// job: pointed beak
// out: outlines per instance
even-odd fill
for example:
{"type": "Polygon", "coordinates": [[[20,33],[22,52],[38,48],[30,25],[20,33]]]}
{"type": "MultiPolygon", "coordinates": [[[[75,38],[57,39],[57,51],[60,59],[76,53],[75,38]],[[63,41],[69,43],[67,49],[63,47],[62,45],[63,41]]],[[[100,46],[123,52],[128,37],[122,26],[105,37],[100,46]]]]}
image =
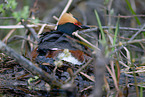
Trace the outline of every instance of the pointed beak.
{"type": "Polygon", "coordinates": [[[89,29],[90,27],[85,25],[81,25],[81,28],[84,29],[89,29]]]}
{"type": "Polygon", "coordinates": [[[76,22],[75,25],[76,25],[82,29],[89,29],[91,27],[84,25],[78,25],[76,22]]]}

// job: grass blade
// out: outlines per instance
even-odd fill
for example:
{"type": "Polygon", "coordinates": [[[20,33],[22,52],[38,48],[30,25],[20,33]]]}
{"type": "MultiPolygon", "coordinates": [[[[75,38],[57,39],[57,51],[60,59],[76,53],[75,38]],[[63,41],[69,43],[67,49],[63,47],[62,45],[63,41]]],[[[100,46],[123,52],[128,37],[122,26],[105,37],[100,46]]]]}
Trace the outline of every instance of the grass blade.
{"type": "Polygon", "coordinates": [[[103,43],[106,43],[106,40],[104,32],[102,28],[101,22],[98,14],[96,10],[95,9],[95,13],[98,24],[100,29],[103,40],[103,43]]]}
{"type": "MultiPolygon", "coordinates": [[[[115,33],[113,41],[113,46],[115,45],[117,36],[119,29],[119,19],[121,18],[118,18],[118,21],[117,21],[115,33]]],[[[112,51],[116,50],[115,49],[115,47],[112,48],[112,51]]]]}
{"type": "MultiPolygon", "coordinates": [[[[129,1],[127,0],[125,0],[130,10],[133,15],[136,15],[135,11],[133,10],[131,5],[129,1]]],[[[134,16],[135,19],[138,25],[142,25],[141,24],[137,16],[134,16]]]]}

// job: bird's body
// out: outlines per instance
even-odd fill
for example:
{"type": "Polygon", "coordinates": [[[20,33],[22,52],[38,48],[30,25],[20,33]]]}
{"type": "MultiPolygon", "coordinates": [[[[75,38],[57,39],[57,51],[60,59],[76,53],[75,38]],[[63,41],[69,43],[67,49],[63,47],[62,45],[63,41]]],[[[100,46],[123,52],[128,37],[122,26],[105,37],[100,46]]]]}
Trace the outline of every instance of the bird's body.
{"type": "MultiPolygon", "coordinates": [[[[78,60],[78,65],[80,65],[84,60],[84,52],[78,49],[78,47],[83,49],[85,47],[82,45],[77,43],[77,45],[76,47],[76,43],[75,43],[67,37],[67,35],[72,36],[72,33],[80,29],[82,29],[82,27],[86,27],[87,26],[82,26],[81,28],[81,23],[76,19],[72,16],[72,14],[65,13],[60,20],[58,24],[57,29],[56,31],[52,31],[43,33],[39,39],[38,46],[32,53],[32,57],[37,61],[35,62],[42,63],[47,63],[47,62],[51,64],[52,58],[53,60],[57,59],[61,59],[65,61],[67,59],[71,60],[71,57],[73,57],[78,60]],[[65,55],[65,52],[66,50],[70,52],[71,53],[68,53],[71,56],[67,56],[67,53],[65,55]]],[[[76,60],[73,61],[75,61],[74,64],[77,64],[76,60]]],[[[71,63],[74,63],[70,61],[68,61],[71,63]]]]}

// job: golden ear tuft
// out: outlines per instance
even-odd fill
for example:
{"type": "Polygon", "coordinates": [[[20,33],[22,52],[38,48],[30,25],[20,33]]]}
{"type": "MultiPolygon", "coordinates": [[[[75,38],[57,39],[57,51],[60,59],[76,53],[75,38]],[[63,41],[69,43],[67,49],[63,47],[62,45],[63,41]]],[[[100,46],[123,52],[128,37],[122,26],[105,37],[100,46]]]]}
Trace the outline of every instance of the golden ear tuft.
{"type": "Polygon", "coordinates": [[[82,24],[76,19],[75,19],[71,13],[64,13],[60,19],[58,23],[58,25],[61,25],[69,22],[70,23],[78,23],[76,24],[80,25],[82,24]]]}

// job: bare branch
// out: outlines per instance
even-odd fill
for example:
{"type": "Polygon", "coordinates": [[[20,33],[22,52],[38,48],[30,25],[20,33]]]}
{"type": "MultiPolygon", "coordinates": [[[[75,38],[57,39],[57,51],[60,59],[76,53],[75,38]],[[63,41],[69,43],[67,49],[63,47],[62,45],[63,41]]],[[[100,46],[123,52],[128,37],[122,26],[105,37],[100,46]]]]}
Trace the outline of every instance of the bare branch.
{"type": "Polygon", "coordinates": [[[139,40],[134,40],[126,42],[121,42],[112,46],[109,47],[115,47],[128,44],[134,43],[145,42],[145,39],[137,39],[139,40]]]}
{"type": "MultiPolygon", "coordinates": [[[[66,13],[71,4],[73,0],[68,0],[68,2],[65,7],[58,20],[59,21],[63,14],[66,13]]],[[[56,27],[55,29],[57,29],[57,26],[56,27]]],[[[56,25],[58,25],[58,21],[57,24],[56,25]]]]}
{"type": "Polygon", "coordinates": [[[21,22],[24,27],[30,31],[35,39],[36,40],[38,40],[38,38],[37,34],[33,28],[28,27],[26,23],[22,20],[21,22]]]}
{"type": "MultiPolygon", "coordinates": [[[[93,61],[93,58],[91,58],[88,62],[79,69],[73,74],[73,78],[75,78],[78,73],[79,73],[86,67],[93,61]]],[[[69,78],[65,81],[67,82],[70,81],[71,78],[69,78]]]]}
{"type": "Polygon", "coordinates": [[[50,84],[52,86],[56,86],[60,88],[61,87],[61,83],[56,80],[49,74],[44,71],[40,68],[36,66],[30,61],[17,53],[12,49],[7,46],[6,47],[6,43],[5,45],[1,40],[0,43],[0,50],[5,53],[6,53],[11,57],[15,59],[19,64],[27,70],[31,72],[33,74],[38,76],[43,80],[50,84]]]}

